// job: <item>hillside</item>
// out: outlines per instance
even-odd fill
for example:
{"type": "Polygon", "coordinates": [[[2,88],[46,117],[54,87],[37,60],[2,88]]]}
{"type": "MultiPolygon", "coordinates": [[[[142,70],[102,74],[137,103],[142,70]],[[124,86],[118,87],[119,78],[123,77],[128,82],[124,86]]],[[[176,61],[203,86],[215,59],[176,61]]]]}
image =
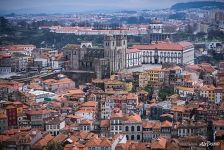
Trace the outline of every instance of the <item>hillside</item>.
{"type": "Polygon", "coordinates": [[[177,3],[170,8],[173,10],[183,10],[195,8],[206,9],[210,9],[215,8],[224,9],[224,2],[208,1],[200,1],[196,2],[192,2],[182,3],[177,3]]]}

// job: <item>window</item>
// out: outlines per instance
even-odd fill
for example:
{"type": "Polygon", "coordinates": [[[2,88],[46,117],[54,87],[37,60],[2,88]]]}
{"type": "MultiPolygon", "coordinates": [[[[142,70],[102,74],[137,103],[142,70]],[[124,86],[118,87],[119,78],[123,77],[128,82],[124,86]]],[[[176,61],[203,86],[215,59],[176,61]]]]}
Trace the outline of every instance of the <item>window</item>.
{"type": "Polygon", "coordinates": [[[140,126],[137,126],[137,131],[140,131],[140,126]]]}
{"type": "Polygon", "coordinates": [[[129,127],[127,125],[125,128],[125,131],[129,131],[129,127]]]}
{"type": "Polygon", "coordinates": [[[179,57],[181,57],[181,53],[179,51],[178,56],[179,57]]]}
{"type": "Polygon", "coordinates": [[[134,140],[134,135],[131,135],[131,140],[134,140]]]}
{"type": "Polygon", "coordinates": [[[134,126],[132,126],[131,129],[131,131],[134,131],[134,126]]]}
{"type": "Polygon", "coordinates": [[[115,126],[115,130],[118,130],[118,128],[119,127],[115,126]]]}
{"type": "Polygon", "coordinates": [[[137,140],[140,140],[140,135],[137,135],[137,140]]]}
{"type": "Polygon", "coordinates": [[[127,134],[126,137],[128,141],[129,139],[128,135],[127,134]]]}

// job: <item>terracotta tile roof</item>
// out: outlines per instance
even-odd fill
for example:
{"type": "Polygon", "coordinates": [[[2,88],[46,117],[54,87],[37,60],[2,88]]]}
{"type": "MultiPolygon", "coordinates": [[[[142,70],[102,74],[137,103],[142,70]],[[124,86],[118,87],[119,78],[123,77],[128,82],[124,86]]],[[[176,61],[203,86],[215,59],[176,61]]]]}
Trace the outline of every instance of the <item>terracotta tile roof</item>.
{"type": "Polygon", "coordinates": [[[167,121],[163,121],[161,125],[161,127],[172,127],[172,122],[170,122],[166,120],[167,121]]]}
{"type": "Polygon", "coordinates": [[[9,45],[5,47],[7,48],[6,49],[10,50],[11,51],[21,51],[26,50],[24,49],[28,47],[31,48],[31,47],[36,48],[36,46],[32,45],[9,45]]]}
{"type": "Polygon", "coordinates": [[[20,88],[18,87],[22,87],[23,83],[20,83],[16,81],[10,80],[4,80],[0,79],[0,87],[5,88],[7,88],[17,90],[20,88]]]}
{"type": "Polygon", "coordinates": [[[202,63],[200,64],[192,64],[188,65],[185,67],[187,70],[191,70],[199,72],[213,73],[213,72],[217,70],[210,64],[208,63],[202,63]]]}
{"type": "Polygon", "coordinates": [[[152,141],[151,148],[154,149],[165,150],[166,148],[167,139],[162,137],[161,137],[157,139],[152,141]]]}
{"type": "Polygon", "coordinates": [[[98,135],[91,132],[81,131],[77,132],[73,133],[75,134],[72,134],[80,139],[88,140],[93,138],[97,138],[98,136],[98,135]]]}
{"type": "Polygon", "coordinates": [[[140,50],[135,48],[128,48],[126,52],[127,53],[135,53],[140,52],[140,50]]]}
{"type": "Polygon", "coordinates": [[[156,50],[154,49],[162,50],[166,50],[171,51],[169,50],[176,51],[182,51],[186,48],[190,46],[194,46],[190,43],[186,42],[185,43],[181,42],[177,43],[169,42],[160,42],[158,43],[146,45],[133,45],[132,47],[133,49],[146,50],[156,50]]]}
{"type": "Polygon", "coordinates": [[[128,93],[126,94],[121,94],[117,95],[107,96],[106,99],[110,100],[114,100],[112,99],[117,100],[134,100],[138,101],[138,95],[134,93],[128,93]]]}
{"type": "Polygon", "coordinates": [[[16,107],[12,105],[8,105],[5,109],[12,109],[16,108],[16,107]]]}
{"type": "Polygon", "coordinates": [[[68,138],[66,138],[72,140],[73,142],[77,142],[79,139],[80,138],[76,135],[72,135],[68,138]]]}
{"type": "Polygon", "coordinates": [[[213,121],[213,125],[218,126],[224,126],[224,119],[222,120],[215,120],[213,121]]]}
{"type": "Polygon", "coordinates": [[[177,86],[176,89],[184,91],[194,92],[194,88],[185,87],[181,86],[177,86]]]}
{"type": "Polygon", "coordinates": [[[43,81],[43,83],[50,85],[54,85],[54,84],[56,85],[60,84],[58,85],[63,84],[69,84],[73,82],[75,82],[68,78],[64,78],[59,80],[52,79],[48,79],[43,81]]]}
{"type": "Polygon", "coordinates": [[[173,105],[171,109],[172,112],[185,112],[186,108],[185,106],[179,105],[173,105]]]}
{"type": "Polygon", "coordinates": [[[58,142],[56,143],[62,142],[66,140],[68,136],[64,134],[61,133],[59,134],[51,140],[54,142],[58,142]]]}
{"type": "Polygon", "coordinates": [[[82,120],[80,124],[83,125],[90,125],[94,122],[93,121],[85,119],[83,120],[82,120]]]}
{"type": "Polygon", "coordinates": [[[100,127],[109,127],[110,123],[110,120],[106,119],[105,120],[101,120],[100,123],[100,127]]]}
{"type": "Polygon", "coordinates": [[[34,144],[34,148],[42,148],[46,146],[47,146],[47,145],[54,137],[50,134],[46,134],[48,135],[43,136],[38,142],[34,144]]]}
{"type": "Polygon", "coordinates": [[[62,49],[72,49],[70,50],[76,49],[80,49],[80,45],[74,44],[68,44],[62,49]]]}
{"type": "Polygon", "coordinates": [[[66,95],[84,95],[85,93],[80,89],[70,89],[72,90],[68,90],[65,94],[66,95]]]}
{"type": "Polygon", "coordinates": [[[64,148],[64,150],[75,150],[73,149],[78,150],[86,150],[85,146],[84,145],[77,142],[72,143],[74,144],[66,144],[64,148]]]}
{"type": "Polygon", "coordinates": [[[214,91],[215,90],[215,86],[213,85],[202,85],[204,86],[200,87],[200,90],[205,91],[214,91]]]}
{"type": "Polygon", "coordinates": [[[71,114],[64,117],[74,119],[78,119],[82,118],[82,117],[78,115],[73,115],[71,114]]]}
{"type": "Polygon", "coordinates": [[[46,114],[54,112],[52,111],[54,110],[50,110],[48,109],[49,110],[43,109],[38,109],[36,110],[31,110],[27,111],[27,114],[34,115],[46,114]]]}
{"type": "Polygon", "coordinates": [[[100,146],[103,147],[111,147],[112,146],[112,142],[107,138],[103,138],[101,141],[100,146]]]}
{"type": "Polygon", "coordinates": [[[142,126],[143,124],[143,128],[149,128],[156,129],[160,129],[161,127],[161,122],[159,121],[155,121],[149,120],[151,121],[147,120],[144,120],[142,126]]]}
{"type": "Polygon", "coordinates": [[[97,106],[97,102],[93,101],[87,101],[89,102],[85,102],[81,104],[81,107],[96,107],[97,106]]]}
{"type": "Polygon", "coordinates": [[[4,142],[8,140],[10,137],[11,136],[7,135],[2,134],[1,136],[0,134],[0,142],[4,142]]]}
{"type": "Polygon", "coordinates": [[[151,148],[151,143],[147,142],[149,143],[145,142],[139,142],[128,140],[130,141],[128,141],[125,143],[120,143],[116,146],[116,150],[120,149],[127,150],[147,150],[151,148]]]}
{"type": "Polygon", "coordinates": [[[100,145],[101,141],[99,138],[94,138],[90,139],[88,142],[87,140],[86,146],[91,147],[96,147],[100,145]]]}
{"type": "Polygon", "coordinates": [[[86,146],[89,147],[109,147],[113,144],[112,143],[108,138],[94,138],[90,139],[88,142],[87,140],[86,146]]]}
{"type": "Polygon", "coordinates": [[[132,122],[141,122],[142,121],[140,115],[136,114],[133,114],[125,117],[125,121],[132,122]]]}
{"type": "Polygon", "coordinates": [[[0,113],[0,119],[7,119],[7,115],[3,113],[0,113]]]}
{"type": "Polygon", "coordinates": [[[123,116],[122,111],[120,109],[116,108],[114,108],[111,115],[111,118],[122,118],[123,116]]]}
{"type": "Polygon", "coordinates": [[[94,113],[95,111],[91,109],[81,109],[77,111],[75,112],[77,113],[94,113]]]}

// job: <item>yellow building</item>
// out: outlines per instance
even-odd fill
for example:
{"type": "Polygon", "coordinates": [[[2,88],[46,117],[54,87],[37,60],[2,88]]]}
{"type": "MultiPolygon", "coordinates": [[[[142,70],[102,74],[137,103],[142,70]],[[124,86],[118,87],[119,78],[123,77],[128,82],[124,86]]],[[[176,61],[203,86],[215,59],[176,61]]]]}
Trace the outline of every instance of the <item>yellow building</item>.
{"type": "Polygon", "coordinates": [[[118,80],[114,80],[106,79],[104,81],[104,87],[105,93],[109,94],[120,93],[126,93],[125,90],[125,83],[118,80]]]}
{"type": "Polygon", "coordinates": [[[151,69],[146,71],[148,75],[149,82],[159,82],[160,80],[160,76],[162,72],[162,69],[160,68],[153,68],[155,69],[151,69]]]}
{"type": "Polygon", "coordinates": [[[129,92],[131,91],[133,87],[132,82],[127,82],[129,83],[125,83],[125,89],[128,93],[129,92]]]}
{"type": "Polygon", "coordinates": [[[220,87],[216,87],[213,85],[206,85],[202,86],[199,90],[200,90],[200,96],[206,98],[208,98],[209,101],[216,103],[220,103],[222,101],[223,97],[223,91],[222,93],[223,89],[220,87]]]}

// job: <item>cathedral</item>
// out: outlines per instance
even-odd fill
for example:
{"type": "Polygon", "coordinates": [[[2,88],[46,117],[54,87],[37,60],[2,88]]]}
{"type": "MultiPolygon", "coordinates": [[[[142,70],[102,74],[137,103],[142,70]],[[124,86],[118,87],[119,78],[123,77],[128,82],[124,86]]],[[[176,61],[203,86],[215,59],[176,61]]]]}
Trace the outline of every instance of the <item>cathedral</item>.
{"type": "Polygon", "coordinates": [[[109,58],[110,64],[110,69],[111,73],[112,73],[125,69],[126,65],[126,60],[127,42],[127,36],[123,35],[106,35],[104,41],[104,56],[105,58],[109,58]]]}

